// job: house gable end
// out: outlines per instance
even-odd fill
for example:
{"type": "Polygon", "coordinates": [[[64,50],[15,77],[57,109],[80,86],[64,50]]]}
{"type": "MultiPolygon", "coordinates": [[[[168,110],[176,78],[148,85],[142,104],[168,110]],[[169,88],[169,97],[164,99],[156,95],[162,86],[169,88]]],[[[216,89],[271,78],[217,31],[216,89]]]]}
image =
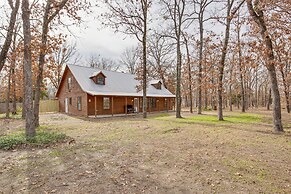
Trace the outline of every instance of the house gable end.
{"type": "Polygon", "coordinates": [[[65,65],[65,69],[62,75],[61,80],[57,89],[56,95],[57,99],[59,96],[60,90],[62,86],[65,81],[64,80],[65,74],[67,73],[68,69],[67,65],[66,67],[65,65]]]}
{"type": "Polygon", "coordinates": [[[72,76],[73,84],[75,84],[77,85],[73,87],[75,88],[75,87],[79,88],[86,93],[82,88],[78,82],[78,81],[75,77],[73,73],[68,67],[69,66],[66,66],[64,72],[62,76],[61,81],[59,85],[58,89],[56,93],[56,95],[57,99],[62,91],[63,90],[67,90],[67,87],[65,86],[67,83],[68,78],[72,76]]]}

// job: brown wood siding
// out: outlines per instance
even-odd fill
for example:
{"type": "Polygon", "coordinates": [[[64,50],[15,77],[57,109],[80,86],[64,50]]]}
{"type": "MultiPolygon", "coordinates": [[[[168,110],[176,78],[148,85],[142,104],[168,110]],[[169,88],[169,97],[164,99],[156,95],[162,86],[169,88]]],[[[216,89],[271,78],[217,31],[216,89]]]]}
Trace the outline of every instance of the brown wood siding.
{"type": "MultiPolygon", "coordinates": [[[[138,100],[138,111],[142,113],[142,98],[140,97],[102,96],[97,96],[95,97],[84,92],[68,68],[66,68],[64,73],[60,87],[57,96],[59,100],[59,108],[60,112],[65,112],[65,100],[67,97],[69,102],[70,97],[72,99],[71,104],[68,102],[68,114],[74,115],[81,116],[95,115],[95,98],[96,100],[96,114],[99,115],[124,114],[125,113],[125,108],[126,104],[134,106],[134,99],[137,98],[138,100]],[[110,106],[108,110],[104,109],[103,104],[103,97],[108,97],[110,100],[110,106]],[[78,110],[77,104],[77,100],[78,96],[82,98],[82,109],[78,110]],[[69,76],[72,78],[72,86],[69,92],[67,82],[69,76]],[[114,106],[112,110],[112,105],[114,106]],[[113,105],[112,103],[113,99],[113,105]]],[[[175,101],[175,98],[166,98],[156,97],[155,99],[157,100],[155,108],[149,106],[150,101],[150,97],[147,98],[148,106],[147,111],[150,112],[173,110],[175,101]],[[165,105],[165,99],[169,100],[166,107],[165,105]]]]}
{"type": "Polygon", "coordinates": [[[82,116],[88,116],[87,105],[87,95],[81,88],[72,74],[68,68],[65,69],[63,80],[60,86],[58,96],[59,102],[59,106],[60,112],[65,112],[65,100],[67,97],[69,101],[70,98],[72,98],[72,104],[71,104],[68,102],[68,114],[82,116]],[[72,77],[72,87],[70,91],[68,89],[67,83],[68,77],[72,77]],[[82,110],[78,110],[77,105],[77,98],[81,96],[81,100],[82,110]]]}
{"type": "MultiPolygon", "coordinates": [[[[126,114],[125,109],[126,103],[127,101],[127,105],[131,105],[134,106],[134,98],[138,98],[139,99],[139,103],[143,103],[140,97],[128,97],[112,96],[96,96],[97,103],[96,104],[97,109],[96,114],[97,115],[109,115],[113,113],[114,114],[126,114]],[[108,97],[110,100],[110,109],[106,110],[103,107],[103,97],[108,97]],[[112,97],[113,97],[113,112],[112,109],[112,97]]],[[[148,112],[155,112],[162,111],[173,110],[173,106],[172,102],[174,102],[174,98],[167,98],[168,100],[168,106],[169,107],[165,106],[165,98],[155,98],[158,100],[156,108],[152,108],[148,107],[148,112]]],[[[88,115],[95,115],[95,97],[91,95],[88,94],[88,115]]],[[[140,104],[139,105],[138,111],[142,113],[142,110],[140,104]]],[[[149,103],[149,98],[148,101],[149,103]]]]}
{"type": "MultiPolygon", "coordinates": [[[[112,114],[122,114],[126,113],[125,111],[126,99],[127,97],[127,104],[129,105],[133,105],[133,97],[129,97],[112,96],[96,96],[96,102],[97,100],[96,107],[97,107],[96,111],[97,115],[108,115],[114,113],[112,114]],[[103,104],[103,99],[104,97],[108,97],[110,100],[110,108],[108,109],[104,109],[103,104]],[[113,97],[113,113],[112,111],[112,97],[113,97]]],[[[91,95],[88,95],[88,115],[95,115],[95,97],[91,95]]]]}

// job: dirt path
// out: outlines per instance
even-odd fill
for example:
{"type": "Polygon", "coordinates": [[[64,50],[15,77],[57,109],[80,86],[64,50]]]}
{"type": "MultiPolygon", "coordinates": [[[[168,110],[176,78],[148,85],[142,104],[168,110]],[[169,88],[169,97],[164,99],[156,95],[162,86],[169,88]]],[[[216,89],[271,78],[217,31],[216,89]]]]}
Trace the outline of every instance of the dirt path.
{"type": "MultiPolygon", "coordinates": [[[[41,115],[41,123],[53,130],[62,131],[76,140],[75,144],[66,144],[53,148],[30,150],[17,150],[9,152],[0,151],[0,193],[122,193],[291,193],[291,122],[290,115],[284,115],[285,134],[273,134],[269,111],[259,111],[258,114],[263,116],[262,121],[250,123],[216,122],[192,121],[188,113],[184,113],[185,120],[176,120],[173,115],[153,115],[147,120],[138,117],[95,119],[86,119],[57,114],[41,115]]],[[[11,129],[21,127],[21,120],[7,124],[11,129]]],[[[227,117],[239,113],[226,113],[227,117]]],[[[216,113],[207,111],[208,116],[216,113]]]]}

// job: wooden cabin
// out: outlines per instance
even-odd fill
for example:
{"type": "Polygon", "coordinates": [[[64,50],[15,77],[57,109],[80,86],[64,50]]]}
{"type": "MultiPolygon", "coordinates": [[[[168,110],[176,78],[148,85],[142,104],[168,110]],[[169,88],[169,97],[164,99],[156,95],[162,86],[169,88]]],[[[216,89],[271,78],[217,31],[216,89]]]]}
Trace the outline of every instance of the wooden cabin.
{"type": "MultiPolygon", "coordinates": [[[[138,113],[142,113],[142,100],[143,92],[138,90],[140,84],[138,80],[135,79],[135,75],[125,73],[117,72],[82,66],[72,65],[66,65],[56,96],[59,101],[60,112],[80,116],[114,115],[119,114],[138,113]]],[[[173,110],[175,101],[175,96],[163,86],[162,82],[158,80],[152,80],[148,82],[147,93],[147,112],[151,112],[168,111],[173,110]]]]}

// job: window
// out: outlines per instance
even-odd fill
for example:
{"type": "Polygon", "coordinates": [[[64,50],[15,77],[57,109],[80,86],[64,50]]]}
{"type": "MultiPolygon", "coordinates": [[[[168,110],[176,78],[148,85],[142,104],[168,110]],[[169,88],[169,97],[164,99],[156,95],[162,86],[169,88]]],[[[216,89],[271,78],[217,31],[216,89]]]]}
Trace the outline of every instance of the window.
{"type": "Polygon", "coordinates": [[[105,85],[105,78],[102,76],[98,76],[97,79],[97,84],[100,85],[105,85]]]}
{"type": "Polygon", "coordinates": [[[151,85],[154,86],[156,89],[161,90],[162,83],[160,81],[157,83],[151,85]]]}
{"type": "Polygon", "coordinates": [[[168,100],[169,99],[165,98],[164,108],[168,109],[168,100]]]}
{"type": "Polygon", "coordinates": [[[98,71],[100,72],[94,72],[90,78],[93,82],[94,81],[95,84],[101,85],[105,85],[105,80],[106,76],[104,75],[102,71],[98,71]]]}
{"type": "Polygon", "coordinates": [[[110,98],[108,97],[104,97],[103,100],[103,109],[107,110],[110,109],[110,98]]]}
{"type": "Polygon", "coordinates": [[[139,102],[140,106],[140,110],[143,110],[143,100],[144,99],[140,98],[140,104],[139,102]]]}
{"type": "Polygon", "coordinates": [[[82,109],[82,101],[81,97],[77,97],[77,108],[80,112],[82,109]]]}
{"type": "Polygon", "coordinates": [[[69,104],[72,105],[72,97],[70,97],[69,100],[69,104]]]}
{"type": "Polygon", "coordinates": [[[72,87],[72,78],[70,76],[67,81],[68,81],[68,90],[71,91],[72,87]]]}
{"type": "Polygon", "coordinates": [[[150,98],[150,107],[152,108],[156,108],[156,98],[150,98]]]}
{"type": "Polygon", "coordinates": [[[161,90],[161,83],[160,82],[156,85],[156,89],[161,90]]]}

